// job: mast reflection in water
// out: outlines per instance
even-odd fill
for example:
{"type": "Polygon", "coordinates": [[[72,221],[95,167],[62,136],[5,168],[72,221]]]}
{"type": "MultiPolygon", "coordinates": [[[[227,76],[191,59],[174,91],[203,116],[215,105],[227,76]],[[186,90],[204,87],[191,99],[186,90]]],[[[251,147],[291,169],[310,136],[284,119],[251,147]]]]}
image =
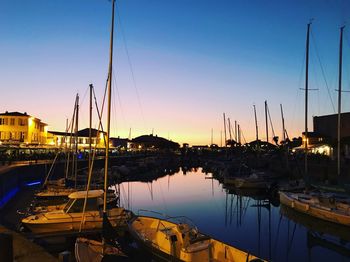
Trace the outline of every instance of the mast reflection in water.
{"type": "MultiPolygon", "coordinates": [[[[217,239],[267,259],[275,261],[350,261],[350,246],[349,241],[350,235],[349,228],[343,228],[338,235],[339,230],[322,230],[312,225],[317,224],[317,220],[298,213],[287,212],[265,194],[258,191],[237,191],[231,188],[226,188],[216,180],[212,179],[212,174],[204,174],[200,168],[185,172],[181,170],[177,173],[165,176],[151,182],[125,182],[121,184],[121,204],[135,212],[142,209],[159,212],[171,216],[186,216],[194,222],[201,232],[208,234],[217,239]]],[[[327,229],[334,224],[328,222],[327,229]]]]}

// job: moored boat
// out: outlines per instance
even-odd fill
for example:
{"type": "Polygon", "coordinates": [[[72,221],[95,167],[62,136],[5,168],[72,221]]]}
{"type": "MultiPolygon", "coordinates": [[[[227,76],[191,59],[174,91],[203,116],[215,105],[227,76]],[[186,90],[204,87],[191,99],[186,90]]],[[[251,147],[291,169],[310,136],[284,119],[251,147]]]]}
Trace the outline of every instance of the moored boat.
{"type": "Polygon", "coordinates": [[[280,200],[281,204],[285,205],[294,209],[298,211],[321,219],[343,225],[350,226],[350,198],[342,197],[334,195],[326,195],[318,193],[309,194],[300,193],[280,192],[280,200]]]}
{"type": "Polygon", "coordinates": [[[245,188],[264,189],[268,189],[270,186],[269,177],[263,172],[255,172],[247,176],[231,177],[225,177],[224,180],[224,184],[234,185],[237,188],[245,188]]]}
{"type": "Polygon", "coordinates": [[[150,252],[157,260],[166,261],[235,261],[239,262],[254,261],[265,261],[249,253],[229,245],[199,232],[196,227],[188,223],[173,222],[168,219],[163,219],[146,216],[136,216],[128,222],[129,231],[139,245],[150,252]]]}
{"type": "MultiPolygon", "coordinates": [[[[40,234],[78,232],[82,227],[83,230],[100,230],[102,227],[102,223],[103,219],[101,206],[103,202],[103,190],[92,190],[88,192],[85,214],[83,211],[84,201],[87,194],[86,191],[79,191],[69,195],[69,200],[62,210],[41,213],[36,215],[32,215],[22,219],[22,225],[33,233],[40,234]]],[[[130,215],[124,208],[118,207],[108,208],[107,215],[113,227],[119,227],[126,226],[126,223],[130,215]]]]}

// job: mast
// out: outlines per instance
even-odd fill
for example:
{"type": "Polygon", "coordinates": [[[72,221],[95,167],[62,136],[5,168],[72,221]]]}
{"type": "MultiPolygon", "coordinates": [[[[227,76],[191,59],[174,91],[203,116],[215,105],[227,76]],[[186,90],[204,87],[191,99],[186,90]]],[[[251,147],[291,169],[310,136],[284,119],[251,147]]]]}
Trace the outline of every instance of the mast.
{"type": "Polygon", "coordinates": [[[306,61],[305,80],[305,146],[305,163],[304,170],[306,177],[308,173],[308,155],[307,157],[308,151],[308,81],[309,53],[309,38],[311,22],[307,24],[307,28],[306,47],[306,61]]]}
{"type": "Polygon", "coordinates": [[[269,142],[268,131],[268,121],[267,106],[267,100],[265,100],[265,120],[266,124],[265,122],[266,126],[266,139],[267,143],[269,142]]]}
{"type": "Polygon", "coordinates": [[[104,199],[103,210],[104,216],[106,216],[107,188],[108,165],[109,151],[110,126],[111,112],[111,100],[112,84],[112,80],[113,50],[113,44],[114,22],[114,12],[115,2],[116,1],[112,0],[112,19],[111,24],[110,43],[109,62],[108,83],[108,91],[107,89],[108,96],[107,117],[107,128],[106,141],[105,160],[104,181],[104,199]]]}
{"type": "Polygon", "coordinates": [[[289,147],[288,149],[289,145],[286,142],[286,135],[285,124],[283,111],[282,104],[280,104],[281,113],[282,123],[282,138],[284,142],[283,147],[283,148],[287,149],[285,151],[286,163],[286,167],[288,171],[289,169],[289,161],[288,157],[289,151],[289,147]]]}
{"type": "Polygon", "coordinates": [[[237,127],[237,122],[235,119],[235,141],[238,142],[238,138],[237,127]]]}
{"type": "Polygon", "coordinates": [[[91,84],[89,85],[90,89],[90,97],[89,114],[89,151],[88,162],[89,168],[88,167],[89,175],[91,170],[92,153],[92,146],[91,142],[92,138],[92,129],[91,131],[92,125],[92,93],[93,85],[91,84]]]}
{"type": "Polygon", "coordinates": [[[240,126],[238,123],[238,130],[237,128],[238,134],[238,142],[241,146],[241,133],[240,126]]]}
{"type": "Polygon", "coordinates": [[[229,131],[230,143],[232,141],[232,137],[231,128],[230,118],[228,118],[229,131]]]}
{"type": "Polygon", "coordinates": [[[213,145],[213,127],[211,130],[211,145],[213,145]]]}
{"type": "Polygon", "coordinates": [[[337,172],[338,176],[339,176],[341,172],[340,168],[341,160],[341,154],[340,156],[341,151],[340,147],[341,131],[340,133],[341,127],[341,102],[342,82],[342,59],[343,39],[343,31],[345,26],[340,27],[340,37],[339,56],[339,73],[338,92],[338,117],[337,136],[337,172]]]}
{"type": "Polygon", "coordinates": [[[226,135],[226,122],[225,113],[223,113],[224,125],[224,140],[225,138],[224,144],[225,142],[225,148],[227,145],[226,138],[227,140],[226,135]]]}
{"type": "Polygon", "coordinates": [[[282,138],[285,143],[286,138],[285,133],[285,125],[283,111],[282,104],[280,104],[281,113],[282,123],[282,138]]]}
{"type": "Polygon", "coordinates": [[[254,111],[255,120],[256,130],[256,141],[258,141],[258,125],[257,120],[256,109],[255,105],[253,105],[254,111]]]}
{"type": "Polygon", "coordinates": [[[77,98],[76,107],[76,114],[75,131],[75,155],[74,168],[75,186],[76,189],[77,185],[77,167],[78,149],[78,125],[79,107],[79,94],[77,94],[76,100],[77,98]]]}

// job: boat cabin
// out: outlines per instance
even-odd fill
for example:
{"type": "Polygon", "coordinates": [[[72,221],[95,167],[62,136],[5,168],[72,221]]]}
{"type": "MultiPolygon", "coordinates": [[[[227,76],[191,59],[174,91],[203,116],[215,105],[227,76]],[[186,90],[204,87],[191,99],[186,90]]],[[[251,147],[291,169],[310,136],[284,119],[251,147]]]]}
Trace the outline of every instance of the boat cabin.
{"type": "MultiPolygon", "coordinates": [[[[86,196],[86,191],[79,191],[73,193],[69,195],[69,200],[66,205],[64,209],[65,214],[66,213],[78,213],[83,212],[85,198],[86,196]]],[[[92,190],[88,192],[88,194],[85,211],[96,211],[100,209],[100,208],[103,204],[103,190],[92,190]]]]}

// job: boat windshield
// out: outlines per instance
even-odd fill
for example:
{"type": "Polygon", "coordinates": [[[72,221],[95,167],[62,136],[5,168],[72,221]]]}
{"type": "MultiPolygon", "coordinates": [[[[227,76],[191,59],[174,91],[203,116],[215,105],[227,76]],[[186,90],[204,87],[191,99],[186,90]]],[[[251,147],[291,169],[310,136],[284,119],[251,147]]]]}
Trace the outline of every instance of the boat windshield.
{"type": "MultiPolygon", "coordinates": [[[[67,204],[65,208],[65,212],[68,213],[76,213],[83,212],[84,202],[85,199],[81,198],[83,199],[74,199],[72,204],[68,206],[69,202],[67,204]]],[[[85,211],[98,211],[98,203],[97,198],[88,198],[87,201],[85,211]]]]}

